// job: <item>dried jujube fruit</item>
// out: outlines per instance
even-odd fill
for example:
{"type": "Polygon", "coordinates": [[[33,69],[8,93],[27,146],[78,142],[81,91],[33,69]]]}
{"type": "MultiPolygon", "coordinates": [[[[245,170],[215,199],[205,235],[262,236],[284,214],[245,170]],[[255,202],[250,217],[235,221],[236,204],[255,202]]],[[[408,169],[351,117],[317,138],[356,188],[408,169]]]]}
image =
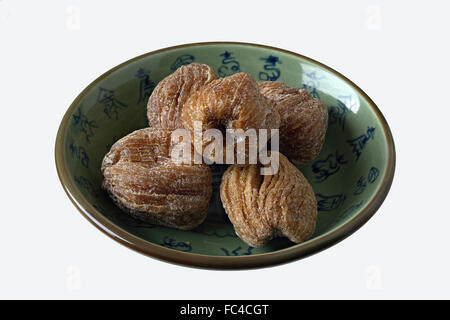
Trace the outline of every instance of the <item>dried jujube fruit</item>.
{"type": "Polygon", "coordinates": [[[284,156],[279,153],[279,168],[277,173],[273,175],[261,175],[261,165],[249,165],[243,166],[231,165],[223,175],[220,191],[222,203],[228,216],[234,227],[236,234],[245,242],[254,247],[259,247],[275,237],[286,237],[293,242],[300,243],[311,237],[315,228],[317,212],[317,202],[312,188],[301,172],[284,156]]]}
{"type": "Polygon", "coordinates": [[[147,128],[135,131],[116,142],[103,159],[101,170],[104,176],[102,187],[107,191],[112,199],[122,210],[139,219],[152,223],[185,230],[194,228],[205,220],[212,192],[212,177],[210,168],[204,164],[194,164],[172,161],[171,153],[173,146],[171,142],[171,130],[147,128]]]}
{"type": "Polygon", "coordinates": [[[206,84],[217,78],[212,68],[204,64],[192,63],[191,64],[179,67],[176,71],[159,82],[153,91],[148,101],[147,108],[147,116],[150,127],[155,128],[175,129],[183,127],[180,119],[182,106],[192,93],[197,91],[206,84]]]}
{"type": "Polygon", "coordinates": [[[293,163],[299,167],[303,166],[315,158],[319,153],[322,147],[328,124],[328,111],[326,105],[303,89],[292,88],[280,82],[273,82],[267,81],[258,83],[260,92],[272,102],[273,107],[280,115],[279,147],[280,151],[290,159],[293,163]]]}
{"type": "MultiPolygon", "coordinates": [[[[204,86],[198,91],[193,93],[185,103],[182,110],[182,120],[184,127],[192,132],[194,131],[194,125],[196,121],[201,123],[203,132],[209,129],[219,129],[223,134],[228,129],[242,129],[244,132],[249,129],[278,129],[280,122],[279,115],[272,107],[269,100],[260,94],[257,82],[250,75],[243,73],[238,73],[227,77],[214,80],[204,86]]],[[[213,159],[215,154],[202,153],[208,159],[213,159]]],[[[204,138],[202,148],[202,152],[209,142],[204,138]]],[[[224,147],[224,158],[225,156],[225,145],[224,147]]],[[[270,137],[270,131],[267,136],[270,137]]]]}

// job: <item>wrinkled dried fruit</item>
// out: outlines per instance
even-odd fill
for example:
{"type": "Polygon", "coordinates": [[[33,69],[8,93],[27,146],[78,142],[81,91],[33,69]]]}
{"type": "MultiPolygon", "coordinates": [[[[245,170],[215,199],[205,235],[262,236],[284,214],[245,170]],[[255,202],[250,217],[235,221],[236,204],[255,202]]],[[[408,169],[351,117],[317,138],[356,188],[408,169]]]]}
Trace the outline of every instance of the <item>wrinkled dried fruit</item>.
{"type": "MultiPolygon", "coordinates": [[[[241,129],[245,131],[249,129],[278,129],[280,121],[278,113],[272,107],[268,99],[261,95],[259,91],[257,82],[249,75],[244,73],[238,73],[233,75],[215,80],[205,85],[198,91],[193,93],[183,106],[182,113],[182,121],[185,128],[193,132],[194,128],[194,121],[198,121],[202,123],[202,130],[205,131],[209,129],[218,129],[223,132],[227,129],[241,129]]],[[[214,154],[202,154],[208,159],[214,159],[214,154]]],[[[202,146],[203,151],[208,144],[207,141],[202,146]]]]}
{"type": "Polygon", "coordinates": [[[258,82],[260,92],[272,102],[274,109],[278,111],[281,119],[280,128],[280,151],[284,154],[295,164],[300,167],[308,163],[318,155],[322,147],[328,124],[328,111],[326,105],[319,100],[312,97],[306,90],[293,88],[287,86],[280,82],[267,82],[258,82]]]}
{"type": "Polygon", "coordinates": [[[185,230],[194,228],[205,219],[212,191],[212,178],[210,169],[207,165],[181,164],[175,163],[170,157],[172,149],[171,140],[171,130],[147,128],[135,131],[116,142],[112,147],[109,153],[104,157],[101,170],[104,176],[102,187],[107,190],[114,202],[124,211],[139,219],[152,223],[185,230]]]}
{"type": "Polygon", "coordinates": [[[178,68],[174,73],[168,76],[158,83],[149,99],[147,106],[147,115],[150,127],[155,128],[173,129],[182,128],[182,124],[180,119],[181,113],[181,108],[190,95],[198,90],[204,85],[217,78],[213,70],[207,65],[196,63],[192,63],[178,68]]]}
{"type": "Polygon", "coordinates": [[[223,176],[220,191],[221,199],[227,214],[234,226],[237,235],[248,244],[254,247],[259,247],[274,237],[283,236],[296,243],[304,242],[314,233],[317,213],[317,202],[312,188],[301,172],[281,154],[279,154],[279,172],[274,175],[260,175],[260,165],[249,165],[243,166],[233,165],[229,167],[223,176]]]}

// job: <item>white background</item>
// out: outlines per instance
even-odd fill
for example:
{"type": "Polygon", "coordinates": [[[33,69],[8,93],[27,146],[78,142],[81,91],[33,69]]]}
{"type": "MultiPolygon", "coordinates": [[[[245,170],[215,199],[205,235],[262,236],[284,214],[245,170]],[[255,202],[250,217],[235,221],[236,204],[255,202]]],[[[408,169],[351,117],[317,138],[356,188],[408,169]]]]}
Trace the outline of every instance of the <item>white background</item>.
{"type": "Polygon", "coordinates": [[[450,298],[450,218],[448,185],[449,133],[449,8],[445,1],[426,1],[421,4],[411,1],[233,1],[36,1],[0,0],[0,128],[1,132],[0,183],[0,298],[85,298],[216,299],[383,298],[450,298]],[[322,62],[342,73],[359,85],[378,105],[390,124],[397,147],[397,167],[392,189],[379,211],[364,227],[342,242],[325,251],[302,260],[276,267],[246,271],[211,271],[178,266],[148,258],[116,243],[95,228],[78,213],[65,194],[57,177],[54,161],[54,143],[60,120],[76,95],[103,72],[128,59],[156,49],[184,43],[216,40],[241,41],[272,45],[300,53],[322,62]]]}

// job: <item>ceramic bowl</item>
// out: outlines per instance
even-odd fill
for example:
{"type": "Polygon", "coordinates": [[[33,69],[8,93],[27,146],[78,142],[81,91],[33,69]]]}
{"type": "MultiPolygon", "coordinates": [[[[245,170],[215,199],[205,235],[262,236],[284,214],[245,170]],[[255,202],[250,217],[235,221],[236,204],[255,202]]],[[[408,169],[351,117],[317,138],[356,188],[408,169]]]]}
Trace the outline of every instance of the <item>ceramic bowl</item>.
{"type": "Polygon", "coordinates": [[[133,249],[150,256],[178,264],[208,268],[251,268],[279,264],[306,256],[331,246],[354,232],[372,216],[380,206],[388,193],[394,175],[395,159],[394,143],[388,124],[374,102],[357,86],[338,72],[318,62],[298,54],[277,48],[247,43],[215,43],[189,44],[167,48],[145,54],[125,62],[101,75],[79,94],[64,116],[57,135],[55,153],[57,170],[62,184],[69,197],[81,213],[99,229],[117,241],[133,249]],[[102,159],[116,140],[137,129],[148,126],[146,115],[146,102],[156,84],[179,67],[192,62],[204,63],[214,68],[217,74],[222,77],[238,72],[246,72],[258,80],[280,81],[290,86],[305,89],[329,107],[329,125],[323,149],[316,159],[301,170],[312,185],[318,201],[318,216],[315,234],[307,241],[297,245],[283,238],[278,238],[259,248],[250,247],[237,237],[222,207],[218,191],[224,166],[212,166],[214,191],[207,219],[203,224],[191,231],[183,231],[148,224],[134,219],[120,211],[101,188],[102,176],[100,169],[102,159]]]}

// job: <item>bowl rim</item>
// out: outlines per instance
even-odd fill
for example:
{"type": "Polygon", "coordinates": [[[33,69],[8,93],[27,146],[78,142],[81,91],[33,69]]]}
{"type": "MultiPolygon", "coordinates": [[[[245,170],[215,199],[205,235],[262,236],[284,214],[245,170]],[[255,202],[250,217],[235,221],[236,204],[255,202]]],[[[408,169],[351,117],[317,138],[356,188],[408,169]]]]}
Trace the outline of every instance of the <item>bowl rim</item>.
{"type": "Polygon", "coordinates": [[[116,241],[138,252],[157,259],[185,266],[212,269],[244,269],[266,267],[285,263],[306,257],[323,250],[341,241],[356,231],[372,217],[384,201],[391,187],[395,171],[396,158],[395,147],[392,134],[388,124],[382,113],[370,97],[353,82],[340,73],[324,64],[303,55],[287,50],[267,45],[243,42],[217,41],[219,42],[197,42],[167,47],[140,55],[124,62],[105,72],[88,85],[75,99],[65,113],[58,130],[55,145],[55,160],[58,176],[65,191],[71,201],[84,217],[100,230],[116,241]],[[67,128],[70,124],[71,115],[79,102],[91,88],[110,74],[126,65],[145,57],[159,53],[182,48],[211,45],[232,45],[253,47],[277,51],[294,56],[319,66],[338,77],[352,87],[366,100],[378,119],[386,136],[386,141],[388,150],[386,168],[383,178],[379,187],[372,199],[352,218],[338,227],[306,242],[276,251],[246,256],[214,256],[202,254],[182,252],[149,242],[130,233],[113,223],[105,217],[88,202],[84,198],[78,190],[70,177],[64,161],[64,138],[67,128]]]}

